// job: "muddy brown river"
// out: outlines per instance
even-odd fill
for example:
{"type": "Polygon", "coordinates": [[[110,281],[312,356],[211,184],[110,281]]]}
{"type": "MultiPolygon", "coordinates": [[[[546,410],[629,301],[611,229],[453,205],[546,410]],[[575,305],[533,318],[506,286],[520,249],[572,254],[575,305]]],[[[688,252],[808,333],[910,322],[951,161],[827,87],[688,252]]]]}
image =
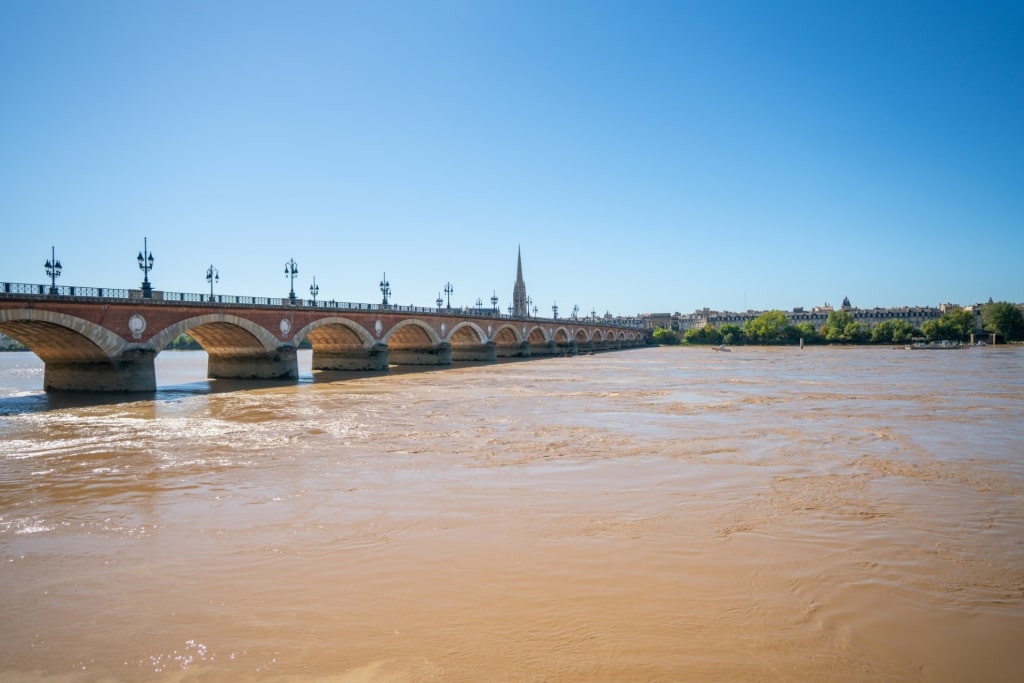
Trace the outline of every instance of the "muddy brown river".
{"type": "Polygon", "coordinates": [[[705,349],[659,348],[369,376],[311,372],[308,352],[301,352],[298,384],[207,381],[204,352],[162,352],[157,360],[158,393],[124,400],[42,393],[42,363],[29,353],[0,353],[0,681],[26,681],[1018,681],[1024,674],[1024,348],[991,347],[957,351],[908,351],[885,348],[740,348],[724,354],[705,349]]]}

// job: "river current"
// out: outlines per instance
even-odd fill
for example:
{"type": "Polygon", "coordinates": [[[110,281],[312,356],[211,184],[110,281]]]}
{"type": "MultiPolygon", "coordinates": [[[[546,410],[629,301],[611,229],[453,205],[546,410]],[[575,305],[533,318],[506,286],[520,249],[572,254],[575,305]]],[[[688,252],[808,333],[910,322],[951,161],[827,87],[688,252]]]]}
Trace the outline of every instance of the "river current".
{"type": "Polygon", "coordinates": [[[652,348],[591,355],[368,375],[311,372],[309,352],[301,352],[298,384],[207,381],[204,352],[163,352],[157,357],[157,394],[117,399],[42,393],[42,363],[30,353],[0,353],[0,681],[96,681],[1017,681],[1024,670],[1024,348],[990,347],[958,351],[911,351],[871,348],[735,348],[730,354],[690,348],[652,348]]]}

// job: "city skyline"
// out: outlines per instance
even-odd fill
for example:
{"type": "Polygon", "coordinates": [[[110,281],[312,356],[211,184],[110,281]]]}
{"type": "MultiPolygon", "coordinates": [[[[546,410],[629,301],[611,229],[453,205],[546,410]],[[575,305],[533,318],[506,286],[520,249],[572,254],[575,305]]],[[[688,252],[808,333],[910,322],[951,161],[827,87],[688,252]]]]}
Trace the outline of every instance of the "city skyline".
{"type": "Polygon", "coordinates": [[[169,3],[8,3],[0,7],[0,82],[8,102],[0,113],[0,221],[4,228],[0,282],[49,283],[43,263],[53,256],[64,266],[58,284],[138,289],[143,278],[135,259],[145,242],[155,259],[149,278],[157,291],[204,292],[209,265],[218,271],[217,293],[287,297],[286,261],[296,261],[295,295],[306,299],[315,276],[321,300],[378,302],[385,271],[395,304],[431,306],[449,282],[453,307],[498,298],[502,313],[512,302],[518,247],[529,295],[544,317],[556,301],[562,318],[574,307],[625,316],[658,312],[781,310],[850,301],[861,308],[1024,301],[1019,255],[1024,252],[1024,75],[1024,8],[1014,3],[740,3],[730,3],[404,3],[169,3]]]}

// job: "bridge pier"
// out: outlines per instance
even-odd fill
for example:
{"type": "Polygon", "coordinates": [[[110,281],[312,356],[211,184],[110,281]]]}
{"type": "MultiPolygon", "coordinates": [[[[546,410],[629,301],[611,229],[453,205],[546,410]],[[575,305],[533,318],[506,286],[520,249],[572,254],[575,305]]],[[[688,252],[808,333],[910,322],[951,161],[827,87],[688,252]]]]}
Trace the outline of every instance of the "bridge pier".
{"type": "Polygon", "coordinates": [[[578,353],[577,345],[574,339],[567,342],[560,342],[555,344],[557,355],[577,355],[578,353]]]}
{"type": "Polygon", "coordinates": [[[450,345],[446,342],[441,342],[437,346],[429,347],[417,347],[389,348],[390,362],[397,365],[450,365],[452,361],[452,354],[450,345]]]}
{"type": "Polygon", "coordinates": [[[312,362],[312,369],[317,370],[364,371],[387,371],[389,366],[389,350],[386,344],[375,344],[369,348],[358,348],[329,351],[318,351],[314,346],[312,362]]]}
{"type": "Polygon", "coordinates": [[[451,360],[456,361],[497,361],[497,355],[496,344],[492,341],[477,345],[460,345],[451,347],[451,360]]]}
{"type": "Polygon", "coordinates": [[[549,341],[539,344],[532,344],[529,346],[531,355],[556,355],[559,351],[554,341],[549,341]]]}
{"type": "Polygon", "coordinates": [[[156,382],[154,360],[157,353],[148,349],[133,349],[123,353],[120,357],[106,361],[50,361],[45,363],[44,372],[44,391],[100,392],[156,392],[156,382]]]}
{"type": "Polygon", "coordinates": [[[525,341],[515,345],[496,345],[496,357],[530,357],[531,353],[531,348],[528,342],[525,341]]]}
{"type": "Polygon", "coordinates": [[[289,346],[279,346],[272,355],[248,353],[241,355],[219,354],[209,354],[207,377],[218,379],[298,379],[298,366],[296,348],[289,346]]]}

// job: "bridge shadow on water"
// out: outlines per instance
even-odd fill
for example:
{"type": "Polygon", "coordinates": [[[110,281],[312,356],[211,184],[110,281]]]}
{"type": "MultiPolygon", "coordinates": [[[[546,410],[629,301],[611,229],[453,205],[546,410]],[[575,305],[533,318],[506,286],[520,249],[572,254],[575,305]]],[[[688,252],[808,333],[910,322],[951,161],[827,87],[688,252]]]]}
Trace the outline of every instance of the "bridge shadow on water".
{"type": "Polygon", "coordinates": [[[169,403],[195,396],[211,395],[273,389],[298,389],[310,385],[340,385],[359,380],[416,374],[448,372],[464,368],[474,368],[511,363],[536,362],[537,358],[504,358],[487,362],[455,361],[448,365],[429,366],[393,365],[386,371],[350,371],[300,370],[299,378],[286,380],[220,379],[203,378],[192,381],[180,381],[186,378],[179,374],[166,384],[159,384],[155,392],[110,393],[94,392],[28,391],[0,398],[0,417],[81,408],[161,402],[169,403]]]}

